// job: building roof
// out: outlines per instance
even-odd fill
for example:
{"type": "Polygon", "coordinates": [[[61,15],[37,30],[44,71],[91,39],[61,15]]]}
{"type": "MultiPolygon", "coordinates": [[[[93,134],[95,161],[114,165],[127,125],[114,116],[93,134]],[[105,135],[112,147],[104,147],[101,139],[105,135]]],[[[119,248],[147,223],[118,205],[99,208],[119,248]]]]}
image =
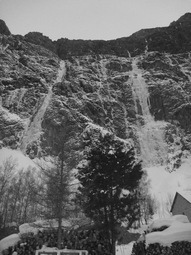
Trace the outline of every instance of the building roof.
{"type": "Polygon", "coordinates": [[[187,201],[191,203],[191,190],[185,190],[187,191],[178,192],[181,196],[185,198],[187,201]]]}
{"type": "Polygon", "coordinates": [[[176,199],[178,195],[179,195],[189,202],[191,205],[191,190],[184,190],[186,191],[176,192],[176,193],[172,204],[170,212],[172,212],[176,199]]]}

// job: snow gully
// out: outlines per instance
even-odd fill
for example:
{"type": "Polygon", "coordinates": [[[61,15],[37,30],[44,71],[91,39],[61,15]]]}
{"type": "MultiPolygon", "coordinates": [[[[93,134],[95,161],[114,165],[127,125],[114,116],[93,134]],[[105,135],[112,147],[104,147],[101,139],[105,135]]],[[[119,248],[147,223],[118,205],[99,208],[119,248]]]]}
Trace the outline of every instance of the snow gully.
{"type": "MultiPolygon", "coordinates": [[[[26,121],[26,126],[23,137],[21,141],[21,145],[20,147],[24,154],[25,153],[26,153],[27,146],[33,142],[36,141],[38,141],[43,131],[42,130],[42,122],[46,111],[50,103],[52,96],[52,88],[54,83],[48,88],[48,92],[44,97],[41,102],[40,106],[37,111],[35,115],[31,119],[26,121]]],[[[55,82],[56,83],[61,82],[66,73],[65,61],[61,60],[60,63],[59,70],[58,68],[57,76],[55,82]]]]}

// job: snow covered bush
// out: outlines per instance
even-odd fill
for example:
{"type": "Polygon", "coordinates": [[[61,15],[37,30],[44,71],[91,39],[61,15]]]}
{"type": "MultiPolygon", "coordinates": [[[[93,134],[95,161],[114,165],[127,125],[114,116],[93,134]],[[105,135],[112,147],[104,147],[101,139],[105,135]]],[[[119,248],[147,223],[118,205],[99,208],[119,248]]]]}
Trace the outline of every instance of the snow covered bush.
{"type": "MultiPolygon", "coordinates": [[[[191,253],[191,242],[186,241],[182,241],[180,242],[174,242],[170,247],[166,246],[164,246],[158,243],[152,244],[149,245],[146,250],[146,254],[149,255],[190,255],[191,253]]],[[[137,255],[140,253],[135,253],[135,255],[137,255]]]]}
{"type": "Polygon", "coordinates": [[[155,243],[151,244],[150,243],[148,247],[145,246],[145,242],[141,241],[142,242],[138,242],[134,243],[131,255],[145,255],[143,254],[150,255],[190,255],[191,253],[191,242],[185,241],[177,242],[171,243],[173,244],[169,247],[170,246],[164,246],[159,243],[155,243]]]}
{"type": "Polygon", "coordinates": [[[176,242],[172,243],[171,249],[171,253],[174,255],[190,255],[191,253],[191,242],[186,241],[182,241],[180,242],[176,242]]]}
{"type": "Polygon", "coordinates": [[[155,244],[151,244],[147,247],[146,251],[147,253],[145,254],[149,255],[147,254],[152,255],[173,255],[170,252],[170,247],[166,246],[162,246],[162,245],[158,243],[153,243],[155,244]]]}
{"type": "Polygon", "coordinates": [[[137,241],[139,242],[135,242],[133,245],[132,251],[131,255],[142,255],[146,254],[145,251],[146,251],[145,242],[143,241],[137,241]]]}

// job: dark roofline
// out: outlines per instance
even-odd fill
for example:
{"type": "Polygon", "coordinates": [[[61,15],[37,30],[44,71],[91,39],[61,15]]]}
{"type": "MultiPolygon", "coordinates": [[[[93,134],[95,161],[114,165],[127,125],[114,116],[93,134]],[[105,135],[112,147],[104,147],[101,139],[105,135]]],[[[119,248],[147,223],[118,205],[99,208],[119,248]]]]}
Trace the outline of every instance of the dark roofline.
{"type": "Polygon", "coordinates": [[[170,212],[172,212],[176,198],[179,193],[177,191],[175,195],[175,196],[173,200],[173,201],[170,212]]]}
{"type": "Polygon", "coordinates": [[[187,200],[184,196],[177,192],[176,192],[173,202],[173,204],[172,204],[170,212],[172,212],[176,199],[179,194],[184,200],[185,200],[189,203],[191,204],[191,202],[187,200]]]}

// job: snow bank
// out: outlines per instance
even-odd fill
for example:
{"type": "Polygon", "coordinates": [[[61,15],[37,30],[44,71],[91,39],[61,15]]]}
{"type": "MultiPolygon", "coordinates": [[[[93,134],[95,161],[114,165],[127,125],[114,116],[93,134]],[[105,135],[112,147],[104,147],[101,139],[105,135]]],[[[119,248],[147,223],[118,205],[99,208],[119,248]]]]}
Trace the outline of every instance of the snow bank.
{"type": "Polygon", "coordinates": [[[168,227],[172,225],[173,224],[177,221],[183,223],[190,223],[187,217],[188,216],[182,215],[175,215],[166,219],[159,219],[152,222],[148,227],[147,231],[150,232],[155,229],[158,229],[164,226],[168,226],[168,227]]]}
{"type": "Polygon", "coordinates": [[[20,239],[19,234],[13,234],[9,236],[8,236],[1,240],[0,241],[0,253],[4,250],[11,246],[14,246],[19,240],[20,242],[20,239]]]}
{"type": "Polygon", "coordinates": [[[191,223],[186,223],[188,224],[177,222],[173,224],[170,227],[160,232],[154,232],[146,235],[146,245],[153,243],[159,243],[163,245],[171,245],[173,242],[178,241],[187,241],[191,242],[191,223]]]}
{"type": "Polygon", "coordinates": [[[148,231],[152,231],[153,229],[162,227],[163,226],[168,226],[165,230],[161,231],[158,231],[146,234],[146,245],[148,245],[152,243],[159,243],[166,246],[170,246],[173,242],[178,241],[187,241],[191,242],[191,224],[188,220],[187,216],[181,215],[176,215],[168,219],[158,220],[154,221],[148,228],[148,231]]]}

